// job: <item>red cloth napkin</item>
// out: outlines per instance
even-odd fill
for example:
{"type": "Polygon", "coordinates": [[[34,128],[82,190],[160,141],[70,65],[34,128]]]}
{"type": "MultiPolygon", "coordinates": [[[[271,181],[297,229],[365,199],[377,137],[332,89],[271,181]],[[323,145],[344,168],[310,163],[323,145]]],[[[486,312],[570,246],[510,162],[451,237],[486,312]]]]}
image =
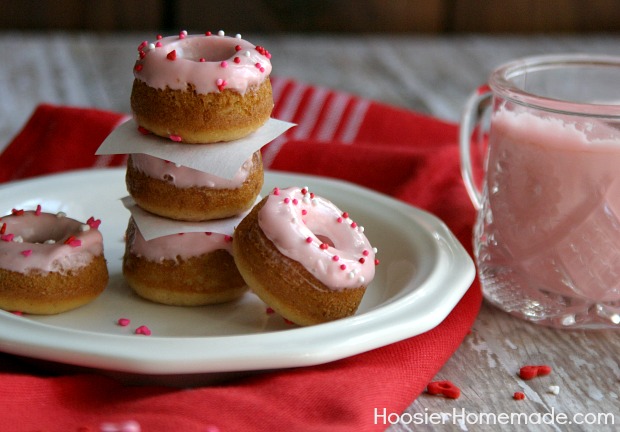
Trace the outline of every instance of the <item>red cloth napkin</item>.
{"type": "MultiPolygon", "coordinates": [[[[268,372],[208,387],[181,389],[150,386],[126,386],[109,377],[86,373],[49,376],[18,358],[5,354],[0,355],[0,419],[14,431],[99,431],[103,423],[113,423],[119,431],[125,422],[136,421],[143,432],[160,431],[366,431],[384,430],[389,425],[376,413],[399,414],[414,401],[459,346],[475,320],[481,303],[480,286],[475,282],[449,316],[437,327],[419,336],[356,356],[318,366],[268,372]]],[[[339,92],[283,78],[273,78],[275,106],[273,117],[299,124],[264,148],[264,162],[269,169],[314,174],[347,180],[377,190],[427,210],[443,219],[469,251],[474,212],[460,177],[456,126],[425,116],[339,92]]],[[[0,178],[2,182],[77,168],[116,166],[124,163],[125,157],[95,157],[93,152],[124,115],[99,110],[40,105],[23,129],[0,156],[0,178]]]]}

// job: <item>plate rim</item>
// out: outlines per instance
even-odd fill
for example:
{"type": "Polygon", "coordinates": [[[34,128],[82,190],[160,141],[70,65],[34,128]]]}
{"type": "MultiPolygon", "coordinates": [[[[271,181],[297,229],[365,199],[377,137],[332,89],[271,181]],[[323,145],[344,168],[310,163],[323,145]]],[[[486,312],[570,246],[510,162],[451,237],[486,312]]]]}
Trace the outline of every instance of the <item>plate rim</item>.
{"type": "MultiPolygon", "coordinates": [[[[345,180],[308,174],[266,170],[265,179],[276,181],[293,178],[302,183],[318,183],[335,188],[344,189],[368,196],[380,203],[397,209],[418,225],[424,225],[438,241],[438,253],[445,255],[440,262],[442,272],[435,271],[414,290],[393,302],[375,307],[361,314],[328,323],[279,331],[221,336],[189,337],[152,336],[140,338],[56,327],[50,324],[27,320],[5,311],[0,311],[0,351],[43,360],[113,371],[141,374],[181,374],[227,372],[273,369],[316,365],[352,356],[427,332],[441,323],[453,309],[471,285],[476,274],[473,260],[443,221],[430,213],[389,196],[345,180]],[[101,350],[80,350],[79,346],[60,345],[52,348],[6,335],[12,331],[18,335],[29,331],[29,327],[34,327],[33,333],[48,333],[80,339],[96,336],[102,339],[110,339],[119,346],[130,341],[134,348],[130,356],[117,349],[112,352],[103,346],[101,350]],[[301,352],[290,346],[286,349],[280,348],[276,357],[264,349],[256,351],[249,357],[236,348],[222,355],[216,348],[231,343],[249,348],[257,344],[269,346],[280,345],[290,339],[289,335],[306,340],[323,338],[320,349],[301,352]],[[452,289],[447,292],[440,307],[429,300],[428,285],[449,283],[452,289]],[[178,355],[170,357],[171,352],[177,353],[197,343],[203,344],[200,358],[181,359],[178,355]],[[426,302],[423,317],[417,316],[414,320],[402,318],[415,302],[426,302]],[[147,354],[152,345],[165,342],[170,348],[166,354],[156,358],[147,354]],[[367,330],[374,335],[374,342],[362,341],[359,334],[354,338],[350,337],[351,330],[367,330]],[[423,322],[413,331],[408,327],[422,318],[423,322]],[[206,354],[206,348],[214,349],[216,353],[206,354]],[[346,337],[346,343],[333,335],[346,337]],[[143,349],[146,355],[135,355],[143,349]]],[[[50,181],[61,182],[83,177],[124,177],[125,167],[115,168],[80,169],[15,181],[0,185],[0,193],[13,189],[28,188],[50,181]]]]}

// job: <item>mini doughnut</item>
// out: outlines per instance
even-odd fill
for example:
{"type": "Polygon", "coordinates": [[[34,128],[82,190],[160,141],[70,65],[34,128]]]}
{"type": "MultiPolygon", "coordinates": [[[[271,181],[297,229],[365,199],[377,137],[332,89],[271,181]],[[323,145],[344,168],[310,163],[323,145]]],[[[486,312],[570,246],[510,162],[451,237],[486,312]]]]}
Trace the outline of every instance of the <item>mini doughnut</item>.
{"type": "Polygon", "coordinates": [[[314,195],[305,188],[292,187],[287,189],[275,189],[257,205],[241,222],[234,233],[233,254],[239,271],[255,294],[285,318],[299,325],[309,325],[330,321],[352,315],[357,309],[368,285],[374,277],[376,263],[374,250],[360,227],[328,200],[314,195]]]}
{"type": "Polygon", "coordinates": [[[79,307],[95,299],[107,287],[108,273],[103,251],[103,239],[98,227],[101,221],[91,218],[85,223],[66,217],[63,213],[53,214],[41,212],[39,205],[36,211],[13,210],[11,215],[0,218],[0,308],[9,311],[17,311],[33,314],[56,314],[79,307]]]}
{"type": "Polygon", "coordinates": [[[129,193],[141,208],[157,215],[175,220],[200,221],[230,217],[243,213],[252,207],[262,187],[264,181],[262,160],[260,152],[255,152],[240,168],[234,178],[229,180],[186,167],[178,166],[172,163],[144,154],[130,154],[127,164],[126,183],[129,193]]]}
{"type": "Polygon", "coordinates": [[[232,255],[232,237],[228,235],[208,232],[197,232],[169,235],[146,241],[139,230],[133,218],[131,218],[126,232],[126,246],[123,262],[123,274],[130,287],[140,296],[151,301],[168,305],[193,306],[227,302],[241,297],[248,289],[236,267],[232,255]]]}
{"type": "Polygon", "coordinates": [[[153,43],[144,42],[138,47],[139,57],[134,66],[134,80],[131,96],[131,106],[135,120],[141,126],[157,135],[186,143],[207,143],[236,140],[253,132],[267,121],[273,108],[272,90],[269,77],[271,70],[270,53],[262,47],[254,45],[238,37],[227,37],[221,32],[217,35],[190,35],[183,31],[177,36],[159,38],[153,43]]]}

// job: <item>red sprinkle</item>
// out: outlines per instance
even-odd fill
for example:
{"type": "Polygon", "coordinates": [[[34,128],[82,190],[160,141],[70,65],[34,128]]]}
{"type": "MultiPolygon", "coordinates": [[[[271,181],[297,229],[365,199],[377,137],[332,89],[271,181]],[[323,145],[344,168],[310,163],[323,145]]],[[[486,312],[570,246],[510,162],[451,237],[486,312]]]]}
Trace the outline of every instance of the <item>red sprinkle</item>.
{"type": "Polygon", "coordinates": [[[31,255],[33,251],[30,249],[26,250],[25,250],[20,253],[25,257],[27,257],[31,255]]]}
{"type": "Polygon", "coordinates": [[[237,52],[242,50],[241,46],[240,45],[236,45],[235,47],[235,51],[237,51],[237,52]]]}
{"type": "Polygon", "coordinates": [[[339,261],[339,259],[340,259],[338,255],[334,255],[332,258],[332,261],[339,261]]]}
{"type": "Polygon", "coordinates": [[[312,243],[312,241],[313,241],[311,237],[307,237],[306,239],[306,243],[312,243]]]}
{"type": "Polygon", "coordinates": [[[346,218],[350,217],[349,216],[348,212],[343,212],[342,215],[342,217],[346,219],[346,218]]]}
{"type": "Polygon", "coordinates": [[[180,142],[182,141],[182,137],[178,135],[170,135],[169,138],[174,142],[180,142]]]}
{"type": "Polygon", "coordinates": [[[328,249],[329,245],[327,243],[323,243],[320,245],[320,249],[324,250],[328,249]]]}
{"type": "Polygon", "coordinates": [[[38,204],[35,211],[35,215],[38,216],[41,214],[42,210],[42,208],[40,204],[38,204]]]}
{"type": "Polygon", "coordinates": [[[275,312],[275,310],[273,308],[269,307],[266,308],[266,313],[269,314],[274,314],[275,312]]]}
{"type": "Polygon", "coordinates": [[[442,381],[437,381],[429,383],[427,387],[427,393],[434,395],[439,395],[439,394],[451,399],[456,399],[460,397],[460,389],[451,382],[447,380],[442,381]]]}
{"type": "Polygon", "coordinates": [[[136,328],[135,333],[136,334],[147,336],[150,336],[152,333],[150,329],[147,326],[143,325],[136,328]]]}
{"type": "Polygon", "coordinates": [[[513,395],[513,399],[516,400],[524,400],[525,398],[525,394],[521,392],[515,392],[513,395]]]}
{"type": "Polygon", "coordinates": [[[143,69],[143,65],[141,64],[136,64],[134,69],[138,72],[139,72],[143,69]]]}
{"type": "Polygon", "coordinates": [[[525,380],[529,380],[539,376],[544,376],[550,374],[552,370],[550,366],[546,365],[527,365],[520,368],[519,374],[520,378],[525,380]]]}
{"type": "Polygon", "coordinates": [[[12,215],[18,216],[22,216],[24,214],[24,210],[22,209],[12,209],[12,215]]]}
{"type": "Polygon", "coordinates": [[[129,325],[131,321],[127,318],[119,318],[117,322],[117,324],[124,327],[129,325]]]}
{"type": "Polygon", "coordinates": [[[94,229],[98,229],[101,223],[101,220],[99,219],[95,219],[95,218],[91,216],[86,222],[86,224],[90,226],[90,228],[94,229]]]}
{"type": "Polygon", "coordinates": [[[364,259],[363,257],[358,260],[361,264],[363,264],[365,263],[365,257],[364,259]]]}
{"type": "Polygon", "coordinates": [[[70,245],[72,247],[77,247],[81,246],[81,240],[75,238],[75,236],[70,236],[65,240],[64,244],[70,245]]]}
{"type": "Polygon", "coordinates": [[[240,57],[236,57],[238,56],[234,57],[233,61],[235,62],[233,63],[239,64],[241,61],[240,57]]]}
{"type": "Polygon", "coordinates": [[[276,187],[273,190],[273,194],[275,195],[279,195],[280,193],[280,189],[276,187]]]}
{"type": "Polygon", "coordinates": [[[175,61],[177,57],[176,50],[173,50],[166,55],[167,59],[173,61],[174,59],[175,61]]]}
{"type": "Polygon", "coordinates": [[[1,227],[0,230],[0,234],[5,234],[7,226],[6,222],[4,222],[1,227]]]}
{"type": "Polygon", "coordinates": [[[13,240],[14,236],[15,235],[11,233],[9,234],[4,234],[0,236],[0,240],[8,242],[10,242],[13,240]]]}

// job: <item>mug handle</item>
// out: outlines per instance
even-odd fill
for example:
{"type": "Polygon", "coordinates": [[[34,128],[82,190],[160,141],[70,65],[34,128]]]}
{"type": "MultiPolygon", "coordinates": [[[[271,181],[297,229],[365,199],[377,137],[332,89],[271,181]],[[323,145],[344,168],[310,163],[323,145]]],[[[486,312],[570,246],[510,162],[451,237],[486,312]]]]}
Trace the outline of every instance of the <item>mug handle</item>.
{"type": "Polygon", "coordinates": [[[460,124],[459,135],[460,162],[461,174],[468,194],[476,210],[480,210],[483,206],[482,193],[475,183],[472,164],[472,149],[471,147],[474,131],[477,131],[475,139],[479,151],[486,142],[485,137],[488,131],[482,122],[488,110],[486,109],[491,101],[492,95],[491,88],[485,84],[477,89],[468,99],[465,105],[460,124]]]}

